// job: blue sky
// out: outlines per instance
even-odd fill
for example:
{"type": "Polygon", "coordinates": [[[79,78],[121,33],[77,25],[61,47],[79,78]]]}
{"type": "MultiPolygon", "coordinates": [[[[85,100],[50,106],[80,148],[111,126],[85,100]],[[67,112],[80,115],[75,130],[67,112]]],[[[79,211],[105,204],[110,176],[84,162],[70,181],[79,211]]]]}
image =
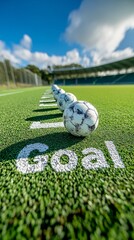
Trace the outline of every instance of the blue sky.
{"type": "Polygon", "coordinates": [[[21,1],[15,0],[2,0],[0,11],[0,20],[1,24],[0,31],[0,38],[5,41],[7,45],[11,47],[13,43],[18,43],[24,34],[28,34],[32,38],[33,42],[33,46],[32,47],[33,51],[46,51],[50,54],[64,54],[67,50],[71,48],[62,38],[62,35],[68,23],[68,17],[70,12],[74,9],[78,8],[80,4],[81,0],[57,0],[59,1],[51,0],[29,0],[31,1],[25,0],[21,1]]]}
{"type": "Polygon", "coordinates": [[[0,58],[9,58],[13,65],[21,66],[29,64],[34,64],[42,68],[55,64],[69,64],[73,62],[79,63],[85,66],[96,65],[132,56],[134,55],[134,1],[130,0],[112,0],[114,1],[106,0],[56,0],[32,0],[28,1],[8,0],[1,0],[0,9],[0,58]]]}

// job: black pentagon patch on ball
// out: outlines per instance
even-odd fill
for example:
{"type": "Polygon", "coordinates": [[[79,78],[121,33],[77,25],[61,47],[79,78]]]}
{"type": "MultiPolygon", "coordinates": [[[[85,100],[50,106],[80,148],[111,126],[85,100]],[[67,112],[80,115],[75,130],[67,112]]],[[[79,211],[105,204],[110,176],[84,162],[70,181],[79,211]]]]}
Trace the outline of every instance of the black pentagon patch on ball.
{"type": "Polygon", "coordinates": [[[77,112],[80,116],[80,114],[84,114],[83,113],[81,110],[77,109],[77,112]]]}
{"type": "Polygon", "coordinates": [[[75,127],[76,132],[79,132],[80,128],[80,125],[78,124],[76,124],[75,127]]]}
{"type": "Polygon", "coordinates": [[[64,99],[66,103],[68,100],[68,96],[65,95],[64,99]]]}
{"type": "Polygon", "coordinates": [[[92,132],[95,128],[95,124],[91,126],[88,126],[88,127],[92,132]]]}
{"type": "Polygon", "coordinates": [[[74,105],[70,105],[72,106],[68,106],[70,107],[68,108],[74,112],[74,105]]]}

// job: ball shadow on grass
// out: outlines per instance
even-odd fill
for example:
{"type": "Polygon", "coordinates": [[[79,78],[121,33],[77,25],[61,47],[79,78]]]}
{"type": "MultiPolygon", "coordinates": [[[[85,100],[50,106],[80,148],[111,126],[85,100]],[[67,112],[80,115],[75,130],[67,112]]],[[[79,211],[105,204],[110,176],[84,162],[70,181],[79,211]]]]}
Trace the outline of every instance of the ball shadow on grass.
{"type": "MultiPolygon", "coordinates": [[[[12,160],[16,159],[20,151],[25,147],[30,144],[41,143],[46,144],[49,148],[46,152],[45,154],[53,152],[53,151],[57,151],[61,149],[65,149],[74,145],[80,142],[84,138],[80,138],[73,136],[66,132],[58,132],[56,133],[47,134],[44,136],[42,136],[31,139],[24,140],[11,145],[0,152],[0,162],[5,161],[12,160]]],[[[37,152],[36,150],[36,154],[37,156],[37,152]]]]}
{"type": "Polygon", "coordinates": [[[45,112],[49,111],[60,110],[56,107],[52,108],[48,108],[36,109],[32,111],[34,112],[45,112]]]}
{"type": "Polygon", "coordinates": [[[60,113],[54,113],[56,114],[43,115],[39,116],[35,116],[25,119],[27,121],[40,121],[52,119],[63,117],[61,116],[64,114],[60,113]]]}

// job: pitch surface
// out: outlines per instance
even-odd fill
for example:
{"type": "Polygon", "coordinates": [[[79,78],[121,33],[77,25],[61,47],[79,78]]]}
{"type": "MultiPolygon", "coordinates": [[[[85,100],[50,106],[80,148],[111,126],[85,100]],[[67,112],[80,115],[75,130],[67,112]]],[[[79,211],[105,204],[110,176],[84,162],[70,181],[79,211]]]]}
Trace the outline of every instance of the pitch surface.
{"type": "MultiPolygon", "coordinates": [[[[0,239],[82,239],[90,239],[94,240],[103,239],[121,239],[134,239],[134,223],[133,219],[134,207],[134,104],[134,86],[109,86],[87,87],[78,86],[76,87],[64,87],[65,91],[74,93],[78,100],[83,100],[91,102],[97,109],[99,113],[99,125],[96,131],[90,136],[86,138],[78,138],[70,135],[63,127],[53,128],[43,128],[31,129],[30,127],[33,122],[47,123],[62,122],[62,113],[55,106],[39,107],[39,102],[42,96],[48,89],[44,87],[0,92],[0,195],[0,239]],[[46,144],[49,148],[44,154],[48,156],[48,162],[44,170],[36,173],[23,174],[17,170],[16,163],[16,159],[21,150],[27,145],[38,143],[46,144]],[[52,168],[51,163],[52,156],[61,149],[73,151],[78,158],[78,163],[74,170],[67,172],[57,172],[52,168]],[[91,170],[87,170],[83,168],[82,163],[83,156],[82,151],[87,148],[96,148],[101,150],[104,154],[106,160],[110,167],[91,170]],[[124,164],[125,168],[115,168],[113,163],[106,148],[105,141],[113,141],[120,156],[124,164]]],[[[30,155],[29,164],[36,164],[32,159],[40,153],[36,150],[30,155]]],[[[63,165],[68,162],[67,156],[63,155],[60,160],[63,165]]]]}

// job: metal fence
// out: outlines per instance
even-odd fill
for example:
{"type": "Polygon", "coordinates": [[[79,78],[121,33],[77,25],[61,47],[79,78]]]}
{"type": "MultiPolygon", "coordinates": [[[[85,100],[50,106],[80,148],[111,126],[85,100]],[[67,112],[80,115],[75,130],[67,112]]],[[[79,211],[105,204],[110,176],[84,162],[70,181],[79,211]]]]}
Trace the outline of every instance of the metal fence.
{"type": "Polygon", "coordinates": [[[14,86],[39,86],[43,85],[41,77],[27,69],[23,68],[16,68],[12,66],[9,60],[3,60],[5,61],[0,61],[0,85],[5,85],[9,87],[14,86]]]}

